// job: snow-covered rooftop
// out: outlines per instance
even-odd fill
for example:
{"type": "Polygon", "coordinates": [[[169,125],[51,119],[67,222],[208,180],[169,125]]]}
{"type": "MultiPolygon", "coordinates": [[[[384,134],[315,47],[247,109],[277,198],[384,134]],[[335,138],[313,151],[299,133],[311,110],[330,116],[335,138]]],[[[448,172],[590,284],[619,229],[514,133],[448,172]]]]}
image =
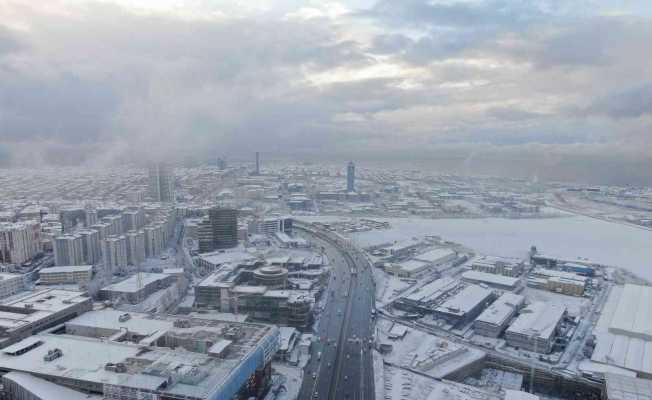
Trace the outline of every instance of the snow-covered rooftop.
{"type": "Polygon", "coordinates": [[[168,274],[158,273],[141,273],[132,276],[120,282],[106,286],[101,290],[108,290],[116,292],[130,293],[134,293],[139,291],[143,287],[157,281],[166,279],[170,276],[168,274]]]}
{"type": "Polygon", "coordinates": [[[534,302],[523,309],[518,317],[506,331],[518,334],[536,336],[547,340],[552,337],[559,322],[566,311],[566,307],[563,304],[542,302],[534,302]]]}
{"type": "Polygon", "coordinates": [[[414,259],[421,261],[432,263],[437,263],[441,261],[454,255],[456,253],[452,250],[447,248],[437,248],[422,254],[414,256],[414,259]]]}
{"type": "Polygon", "coordinates": [[[451,314],[464,315],[468,313],[480,303],[486,300],[492,293],[492,291],[476,285],[468,285],[462,290],[447,300],[435,310],[451,314]]]}
{"type": "Polygon", "coordinates": [[[92,265],[78,265],[76,266],[58,266],[41,269],[40,272],[41,274],[46,273],[56,273],[79,272],[87,272],[93,269],[92,265]]]}
{"type": "Polygon", "coordinates": [[[405,297],[406,300],[417,302],[424,302],[433,301],[457,285],[457,282],[453,279],[449,277],[443,277],[427,284],[405,297]]]}
{"type": "Polygon", "coordinates": [[[2,377],[22,387],[27,389],[37,398],[52,400],[100,400],[104,397],[100,395],[91,395],[73,390],[27,373],[19,372],[9,372],[2,377]]]}
{"type": "Polygon", "coordinates": [[[620,308],[631,303],[633,294],[641,289],[635,288],[627,290],[627,286],[613,286],[593,333],[597,336],[597,343],[591,359],[592,361],[624,368],[639,373],[652,374],[652,341],[646,339],[646,335],[641,335],[631,328],[637,325],[627,324],[638,312],[638,305],[624,312],[620,308]],[[624,295],[624,301],[620,302],[624,295]],[[613,320],[617,321],[614,326],[613,320]],[[625,316],[619,314],[629,314],[625,316]]]}
{"type": "Polygon", "coordinates": [[[480,282],[510,287],[515,287],[519,280],[518,278],[509,277],[480,271],[471,270],[463,273],[462,276],[463,278],[471,281],[480,282]]]}
{"type": "Polygon", "coordinates": [[[482,322],[495,325],[501,325],[514,314],[514,309],[520,307],[524,302],[524,297],[520,295],[508,292],[505,292],[493,303],[476,318],[476,322],[482,322]]]}

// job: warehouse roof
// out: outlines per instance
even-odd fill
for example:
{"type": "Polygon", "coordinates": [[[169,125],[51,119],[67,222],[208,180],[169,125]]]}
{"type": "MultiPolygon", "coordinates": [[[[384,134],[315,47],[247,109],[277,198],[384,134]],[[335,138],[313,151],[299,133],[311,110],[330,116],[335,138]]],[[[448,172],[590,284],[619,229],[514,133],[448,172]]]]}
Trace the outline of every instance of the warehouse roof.
{"type": "Polygon", "coordinates": [[[605,373],[607,398],[610,400],[652,400],[652,380],[630,377],[612,373],[605,373]]]}
{"type": "Polygon", "coordinates": [[[566,311],[566,306],[556,303],[534,302],[521,311],[520,315],[506,331],[529,336],[530,335],[537,336],[546,340],[552,337],[559,322],[566,311]]]}
{"type": "Polygon", "coordinates": [[[515,287],[519,280],[518,278],[509,277],[495,274],[472,270],[462,273],[463,280],[464,279],[476,282],[482,282],[494,285],[497,285],[509,287],[515,287]]]}
{"type": "Polygon", "coordinates": [[[26,389],[38,398],[52,400],[84,400],[95,399],[100,400],[104,396],[96,395],[91,395],[73,390],[27,373],[17,372],[9,372],[1,378],[12,382],[26,389]]]}
{"type": "Polygon", "coordinates": [[[92,270],[92,265],[79,265],[77,266],[58,266],[41,269],[39,272],[40,274],[47,273],[56,273],[79,272],[87,272],[92,270]]]}
{"type": "Polygon", "coordinates": [[[652,340],[652,287],[626,284],[620,297],[616,311],[612,320],[609,326],[609,331],[613,333],[627,335],[625,336],[636,337],[646,340],[652,340]]]}
{"type": "Polygon", "coordinates": [[[447,300],[436,309],[436,311],[450,314],[454,314],[462,316],[469,312],[479,304],[485,301],[488,297],[492,295],[492,291],[476,285],[468,285],[462,290],[447,300]]]}
{"type": "Polygon", "coordinates": [[[443,278],[432,281],[406,296],[405,299],[416,302],[427,302],[435,300],[457,285],[457,282],[453,279],[449,277],[443,277],[443,278]]]}
{"type": "Polygon", "coordinates": [[[495,325],[503,325],[507,319],[514,315],[515,309],[520,307],[524,302],[524,297],[517,294],[507,292],[502,295],[489,307],[480,314],[476,320],[476,322],[482,322],[495,325]]]}
{"type": "MultiPolygon", "coordinates": [[[[642,331],[632,330],[635,325],[628,325],[626,321],[638,313],[638,308],[633,308],[625,313],[630,316],[622,316],[621,306],[630,305],[632,293],[625,295],[627,285],[613,287],[603,308],[600,318],[593,331],[597,339],[597,343],[591,359],[592,361],[623,368],[639,373],[652,374],[652,340],[648,340],[642,331]],[[620,301],[624,294],[624,302],[620,301]],[[613,323],[614,319],[618,322],[613,323]]],[[[636,287],[629,290],[637,291],[636,287]]]]}
{"type": "Polygon", "coordinates": [[[422,254],[414,256],[414,259],[421,261],[432,263],[436,263],[443,259],[451,256],[455,254],[453,250],[446,248],[437,248],[422,254]]]}

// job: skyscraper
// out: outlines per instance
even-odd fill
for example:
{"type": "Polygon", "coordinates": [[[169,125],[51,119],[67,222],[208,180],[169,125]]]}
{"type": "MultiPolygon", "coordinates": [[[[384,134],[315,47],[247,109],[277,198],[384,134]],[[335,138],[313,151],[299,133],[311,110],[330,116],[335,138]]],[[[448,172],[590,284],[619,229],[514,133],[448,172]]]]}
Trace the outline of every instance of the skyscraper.
{"type": "Polygon", "coordinates": [[[354,162],[350,161],[347,166],[347,192],[354,192],[355,190],[355,167],[354,162]]]}
{"type": "Polygon", "coordinates": [[[260,175],[260,154],[261,153],[257,152],[255,154],[255,175],[260,175]]]}
{"type": "Polygon", "coordinates": [[[214,207],[209,210],[209,216],[202,222],[198,230],[199,242],[199,252],[205,252],[237,246],[237,209],[218,207],[214,207]]]}
{"type": "Polygon", "coordinates": [[[160,163],[155,163],[150,166],[149,171],[149,182],[150,196],[156,201],[172,203],[175,198],[174,191],[175,179],[173,169],[166,164],[160,163]]]}

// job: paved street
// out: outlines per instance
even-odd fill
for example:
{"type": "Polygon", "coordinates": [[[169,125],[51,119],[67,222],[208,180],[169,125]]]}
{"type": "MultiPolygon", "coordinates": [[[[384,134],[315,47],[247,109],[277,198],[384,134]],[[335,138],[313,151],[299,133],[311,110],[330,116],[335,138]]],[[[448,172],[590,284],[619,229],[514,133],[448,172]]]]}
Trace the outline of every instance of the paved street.
{"type": "Polygon", "coordinates": [[[373,322],[372,315],[374,291],[371,275],[370,267],[362,255],[342,242],[337,243],[332,239],[324,240],[326,233],[319,233],[319,237],[309,234],[305,236],[323,248],[333,268],[328,288],[325,294],[328,298],[317,329],[317,340],[313,344],[311,352],[312,356],[305,369],[304,380],[299,399],[349,399],[370,400],[374,398],[372,359],[370,350],[373,333],[373,322]]]}

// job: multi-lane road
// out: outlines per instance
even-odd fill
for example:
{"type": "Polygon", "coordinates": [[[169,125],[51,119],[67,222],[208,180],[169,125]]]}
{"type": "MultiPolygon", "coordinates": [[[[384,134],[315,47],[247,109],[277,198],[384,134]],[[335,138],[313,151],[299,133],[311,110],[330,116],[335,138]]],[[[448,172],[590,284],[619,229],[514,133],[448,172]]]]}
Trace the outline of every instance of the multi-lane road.
{"type": "Polygon", "coordinates": [[[311,358],[305,368],[304,379],[299,396],[300,400],[308,399],[351,400],[373,400],[375,396],[371,349],[373,341],[373,333],[374,287],[370,265],[364,256],[343,239],[329,232],[310,227],[303,231],[304,235],[315,244],[322,247],[332,266],[332,271],[326,294],[327,298],[315,331],[315,338],[311,350],[311,358]]]}

